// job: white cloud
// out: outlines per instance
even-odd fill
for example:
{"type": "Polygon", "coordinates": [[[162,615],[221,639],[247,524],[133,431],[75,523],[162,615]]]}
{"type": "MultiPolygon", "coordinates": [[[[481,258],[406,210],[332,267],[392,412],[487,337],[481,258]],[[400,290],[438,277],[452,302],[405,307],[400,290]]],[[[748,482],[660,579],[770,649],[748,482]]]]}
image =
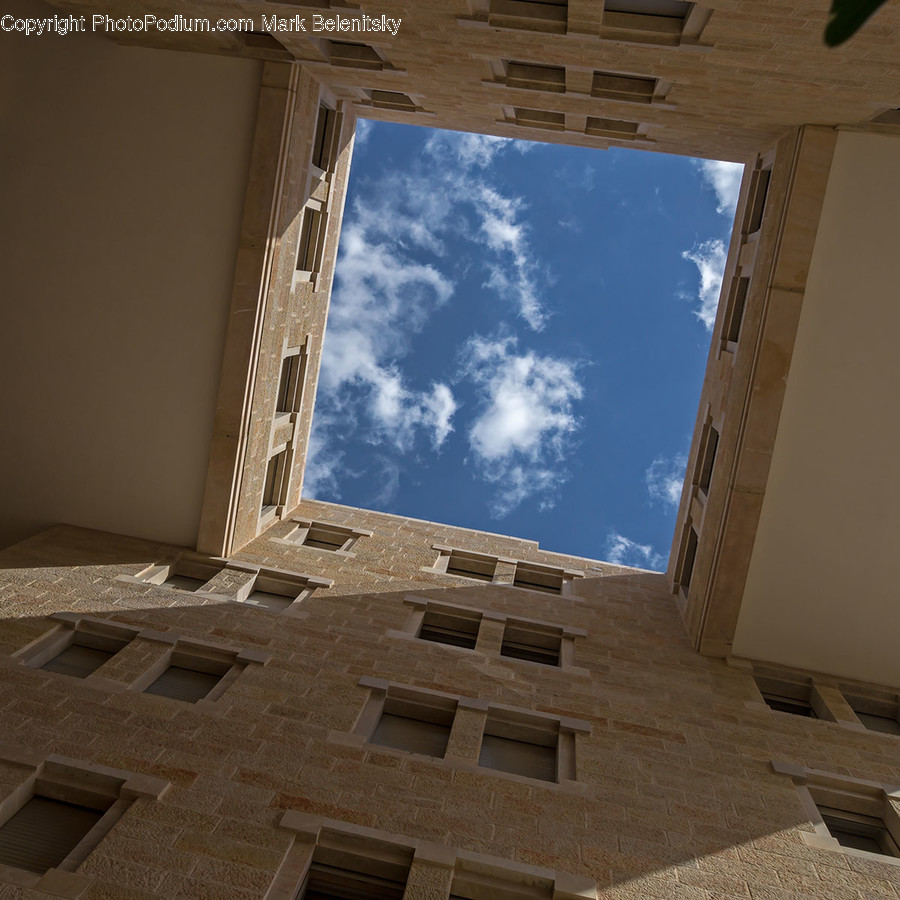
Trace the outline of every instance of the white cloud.
{"type": "Polygon", "coordinates": [[[367,142],[371,133],[374,121],[360,118],[357,121],[355,136],[355,148],[358,149],[363,147],[367,142]]]}
{"type": "Polygon", "coordinates": [[[734,216],[743,175],[743,164],[731,162],[714,160],[700,160],[698,164],[703,178],[716,193],[718,204],[717,211],[730,218],[734,216]]]}
{"type": "Polygon", "coordinates": [[[537,277],[537,268],[532,259],[527,239],[527,227],[517,218],[523,203],[519,199],[504,197],[492,188],[483,185],[478,193],[480,201],[477,210],[481,218],[481,228],[489,248],[495,251],[502,260],[511,259],[512,267],[499,261],[489,266],[489,276],[485,284],[516,304],[520,314],[534,331],[541,331],[547,318],[536,291],[537,277]]]}
{"type": "Polygon", "coordinates": [[[310,438],[303,480],[303,496],[311,498],[327,498],[337,501],[340,497],[340,475],[344,474],[344,454],[339,450],[323,443],[323,435],[327,433],[327,428],[323,428],[323,419],[317,418],[310,438]]]}
{"type": "Polygon", "coordinates": [[[640,544],[635,541],[615,532],[611,532],[607,537],[605,554],[606,561],[616,564],[660,571],[665,569],[667,557],[655,551],[651,544],[640,544]]]}
{"type": "Polygon", "coordinates": [[[508,138],[487,135],[439,130],[434,130],[425,143],[425,152],[440,161],[452,160],[466,169],[488,167],[501,153],[511,150],[521,153],[525,153],[532,149],[533,144],[508,138]]]}
{"type": "Polygon", "coordinates": [[[680,454],[669,460],[661,457],[654,460],[645,472],[645,480],[651,501],[659,501],[664,505],[677,506],[680,500],[684,479],[687,456],[680,454]]]}
{"type": "Polygon", "coordinates": [[[574,412],[574,403],[582,397],[583,389],[576,376],[576,363],[567,360],[538,355],[531,351],[516,353],[516,340],[510,337],[490,340],[477,336],[469,340],[462,356],[462,374],[475,383],[480,393],[481,411],[468,432],[469,444],[481,476],[498,487],[492,511],[497,518],[506,515],[528,497],[539,497],[544,509],[553,505],[555,492],[569,477],[562,464],[571,437],[581,425],[574,412]]]}
{"type": "Polygon", "coordinates": [[[723,240],[714,239],[697,244],[691,250],[682,252],[682,257],[692,262],[697,266],[700,277],[700,285],[698,299],[699,307],[693,311],[708,330],[712,330],[715,320],[727,255],[727,249],[723,240]]]}

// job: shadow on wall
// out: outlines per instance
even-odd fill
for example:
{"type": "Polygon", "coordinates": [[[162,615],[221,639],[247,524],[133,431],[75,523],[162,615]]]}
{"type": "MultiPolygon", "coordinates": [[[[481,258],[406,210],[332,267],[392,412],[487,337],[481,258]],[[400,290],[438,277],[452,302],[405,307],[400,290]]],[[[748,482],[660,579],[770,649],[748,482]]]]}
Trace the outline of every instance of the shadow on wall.
{"type": "MultiPolygon", "coordinates": [[[[159,587],[114,581],[123,564],[146,562],[147,545],[122,541],[108,556],[76,543],[26,578],[9,568],[1,583],[0,675],[9,701],[0,711],[0,729],[7,743],[170,779],[177,787],[150,811],[136,804],[129,816],[151,815],[161,832],[145,840],[169,840],[189,809],[202,811],[209,826],[235,835],[252,820],[258,845],[281,846],[277,822],[288,808],[533,865],[590,876],[614,898],[746,896],[748,882],[763,896],[846,897],[899,880],[897,867],[869,862],[866,875],[852,871],[843,855],[806,847],[799,832],[811,828],[791,781],[770,769],[773,758],[868,777],[900,779],[893,739],[835,730],[831,724],[744,707],[754,695],[749,675],[693,653],[673,607],[640,599],[633,586],[653,576],[624,574],[599,580],[603,594],[565,605],[568,623],[586,630],[576,649],[577,672],[399,635],[409,621],[408,590],[330,596],[316,590],[292,618],[241,603],[213,601],[159,587]],[[574,785],[511,778],[438,759],[348,740],[367,701],[364,676],[524,710],[583,720],[591,730],[578,737],[574,785]],[[171,643],[138,636],[86,680],[43,670],[11,657],[59,626],[47,617],[58,610],[177,636],[176,650],[215,645],[216,651],[268,653],[269,661],[246,666],[218,700],[204,706],[142,692],[148,669],[163,664],[171,643]]],[[[532,592],[481,585],[416,591],[417,597],[528,616],[532,592]]],[[[92,859],[129,863],[128,841],[115,841],[115,830],[82,867],[92,874],[92,859]]],[[[270,862],[244,862],[261,884],[274,874],[270,862]]],[[[184,850],[200,854],[221,852],[192,839],[188,828],[184,850]]],[[[43,547],[33,546],[34,561],[50,546],[52,530],[43,547]]]]}

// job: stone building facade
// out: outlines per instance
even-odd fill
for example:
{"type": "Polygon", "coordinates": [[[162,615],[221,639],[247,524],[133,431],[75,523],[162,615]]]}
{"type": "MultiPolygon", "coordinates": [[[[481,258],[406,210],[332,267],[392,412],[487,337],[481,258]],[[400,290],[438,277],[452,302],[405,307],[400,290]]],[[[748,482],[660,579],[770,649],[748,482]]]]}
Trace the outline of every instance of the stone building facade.
{"type": "MultiPolygon", "coordinates": [[[[11,297],[3,404],[12,438],[3,444],[4,501],[0,563],[0,898],[402,898],[407,900],[896,898],[900,893],[900,807],[896,575],[898,426],[884,399],[896,380],[896,209],[900,199],[898,7],[890,2],[854,40],[836,52],[819,46],[826,9],[813,1],[546,0],[361,3],[361,12],[402,19],[400,32],[366,43],[259,30],[262,14],[353,15],[335,3],[227,2],[182,5],[159,0],[155,13],[252,18],[249,32],[75,34],[49,42],[3,34],[13,91],[4,109],[7,277],[11,297]],[[746,167],[668,572],[663,575],[543,551],[531,541],[301,499],[303,472],[355,128],[358,116],[598,147],[625,146],[743,161],[746,167]]],[[[47,6],[16,0],[13,16],[144,13],[118,0],[47,6]]]]}

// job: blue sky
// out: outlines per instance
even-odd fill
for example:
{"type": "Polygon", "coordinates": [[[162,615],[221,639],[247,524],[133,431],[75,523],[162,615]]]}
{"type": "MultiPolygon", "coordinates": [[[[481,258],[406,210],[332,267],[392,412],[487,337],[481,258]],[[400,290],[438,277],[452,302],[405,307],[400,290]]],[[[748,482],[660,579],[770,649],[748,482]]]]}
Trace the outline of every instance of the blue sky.
{"type": "Polygon", "coordinates": [[[741,174],[741,166],[624,149],[602,151],[360,121],[324,349],[304,496],[537,540],[542,548],[649,568],[665,568],[706,358],[741,174]]]}

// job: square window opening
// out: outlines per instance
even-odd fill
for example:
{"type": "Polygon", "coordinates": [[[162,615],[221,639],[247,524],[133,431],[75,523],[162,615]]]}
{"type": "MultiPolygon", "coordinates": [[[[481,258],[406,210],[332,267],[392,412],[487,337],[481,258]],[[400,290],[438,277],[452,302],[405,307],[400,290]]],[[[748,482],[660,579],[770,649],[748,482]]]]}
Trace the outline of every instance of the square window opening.
{"type": "Polygon", "coordinates": [[[0,864],[43,875],[49,869],[58,867],[101,819],[113,801],[98,809],[37,795],[30,799],[0,827],[0,864]]]}
{"type": "Polygon", "coordinates": [[[492,582],[496,571],[497,558],[456,551],[452,551],[449,556],[446,573],[455,576],[492,582]]]}
{"type": "Polygon", "coordinates": [[[371,743],[432,757],[444,758],[456,709],[456,701],[447,701],[440,698],[406,697],[388,694],[380,719],[370,739],[371,743]]]}
{"type": "Polygon", "coordinates": [[[841,846],[886,856],[900,857],[900,849],[883,820],[877,817],[853,813],[846,811],[820,806],[818,808],[826,827],[831,835],[841,846]]]}
{"type": "Polygon", "coordinates": [[[558,667],[560,663],[560,655],[562,639],[559,633],[539,631],[529,627],[510,623],[505,628],[500,652],[502,656],[539,663],[550,666],[558,667]]]}
{"type": "Polygon", "coordinates": [[[508,773],[550,782],[557,782],[558,727],[550,731],[546,725],[505,719],[489,714],[486,724],[479,755],[479,766],[508,773]]]}
{"type": "Polygon", "coordinates": [[[215,660],[207,660],[190,656],[180,653],[173,653],[169,666],[143,692],[191,703],[195,703],[207,697],[231,668],[230,664],[215,660]]]}
{"type": "Polygon", "coordinates": [[[475,648],[477,641],[481,620],[480,614],[463,615],[456,613],[446,612],[435,609],[428,609],[425,614],[418,637],[423,640],[471,649],[475,648]]]}
{"type": "Polygon", "coordinates": [[[533,564],[519,563],[516,566],[513,585],[517,587],[548,593],[561,594],[564,580],[562,572],[558,570],[533,564]]]}

